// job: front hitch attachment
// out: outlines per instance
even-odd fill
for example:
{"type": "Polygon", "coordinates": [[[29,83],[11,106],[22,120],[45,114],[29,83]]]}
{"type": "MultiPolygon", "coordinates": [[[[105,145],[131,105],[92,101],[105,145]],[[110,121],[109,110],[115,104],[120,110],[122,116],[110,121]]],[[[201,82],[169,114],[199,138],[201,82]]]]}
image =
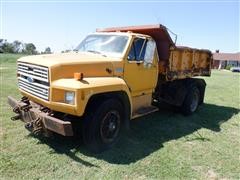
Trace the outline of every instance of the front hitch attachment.
{"type": "Polygon", "coordinates": [[[21,101],[27,104],[28,105],[30,105],[29,99],[27,97],[23,97],[22,96],[21,101]]]}
{"type": "Polygon", "coordinates": [[[32,132],[36,135],[38,135],[42,132],[43,128],[42,119],[40,118],[35,119],[37,120],[32,121],[33,125],[32,123],[33,127],[33,131],[32,132]]]}
{"type": "Polygon", "coordinates": [[[13,112],[17,114],[20,114],[20,108],[17,106],[13,108],[13,112]]]}
{"type": "Polygon", "coordinates": [[[11,117],[11,120],[16,121],[14,120],[19,120],[21,117],[20,110],[21,109],[17,106],[13,108],[13,112],[17,114],[16,116],[11,117]]]}
{"type": "Polygon", "coordinates": [[[28,112],[32,107],[29,105],[24,105],[26,106],[22,106],[21,109],[22,110],[25,112],[28,112]]]}
{"type": "Polygon", "coordinates": [[[33,123],[31,122],[29,122],[25,124],[25,128],[30,131],[32,131],[33,127],[33,123]]]}
{"type": "Polygon", "coordinates": [[[13,121],[21,119],[21,115],[20,114],[13,117],[11,117],[12,122],[13,121]]]}
{"type": "Polygon", "coordinates": [[[42,124],[42,120],[39,118],[35,119],[37,120],[33,120],[29,122],[28,121],[25,125],[25,128],[31,132],[35,135],[38,135],[42,133],[43,129],[42,124]]]}

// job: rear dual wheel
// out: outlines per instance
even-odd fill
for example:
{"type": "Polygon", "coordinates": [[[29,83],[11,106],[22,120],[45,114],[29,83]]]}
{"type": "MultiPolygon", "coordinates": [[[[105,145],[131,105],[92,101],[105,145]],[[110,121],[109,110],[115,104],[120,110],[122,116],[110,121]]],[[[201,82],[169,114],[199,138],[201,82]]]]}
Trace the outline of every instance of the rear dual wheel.
{"type": "Polygon", "coordinates": [[[199,105],[200,99],[200,93],[199,89],[195,86],[191,86],[193,87],[190,87],[185,98],[183,103],[181,107],[181,110],[184,115],[189,115],[195,112],[197,109],[199,105]]]}

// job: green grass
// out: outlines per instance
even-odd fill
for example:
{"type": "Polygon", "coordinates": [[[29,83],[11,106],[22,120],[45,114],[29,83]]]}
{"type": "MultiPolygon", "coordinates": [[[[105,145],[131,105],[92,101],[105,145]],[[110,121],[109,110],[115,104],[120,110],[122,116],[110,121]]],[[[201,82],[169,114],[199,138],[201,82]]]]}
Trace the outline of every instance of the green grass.
{"type": "Polygon", "coordinates": [[[9,119],[14,115],[6,102],[7,95],[11,95],[17,98],[21,97],[17,89],[16,82],[16,62],[17,55],[0,55],[1,69],[1,129],[1,133],[0,175],[1,179],[116,179],[208,179],[215,179],[219,178],[234,179],[239,179],[240,167],[240,147],[239,84],[239,74],[235,73],[220,71],[213,71],[211,77],[206,77],[207,86],[206,93],[205,104],[201,106],[195,114],[189,117],[185,117],[166,108],[148,116],[131,121],[131,131],[125,136],[121,140],[115,147],[110,150],[98,155],[94,155],[88,152],[82,144],[73,138],[65,138],[61,137],[47,138],[34,137],[23,127],[23,123],[19,121],[14,122],[9,119]]]}

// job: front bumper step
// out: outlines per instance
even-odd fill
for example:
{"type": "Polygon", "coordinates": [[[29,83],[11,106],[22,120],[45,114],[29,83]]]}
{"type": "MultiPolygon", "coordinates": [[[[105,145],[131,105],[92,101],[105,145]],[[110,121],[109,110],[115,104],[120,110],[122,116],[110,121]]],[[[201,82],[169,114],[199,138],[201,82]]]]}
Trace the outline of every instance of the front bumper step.
{"type": "Polygon", "coordinates": [[[13,120],[17,120],[19,119],[25,122],[25,126],[27,129],[35,134],[38,134],[46,132],[50,130],[51,131],[55,132],[64,136],[73,136],[73,134],[72,123],[69,121],[65,121],[54,117],[49,114],[49,113],[42,110],[43,108],[39,106],[41,105],[32,104],[27,98],[23,97],[21,101],[17,101],[17,100],[10,96],[8,96],[8,103],[13,109],[13,113],[14,111],[17,115],[11,118],[13,120]]]}

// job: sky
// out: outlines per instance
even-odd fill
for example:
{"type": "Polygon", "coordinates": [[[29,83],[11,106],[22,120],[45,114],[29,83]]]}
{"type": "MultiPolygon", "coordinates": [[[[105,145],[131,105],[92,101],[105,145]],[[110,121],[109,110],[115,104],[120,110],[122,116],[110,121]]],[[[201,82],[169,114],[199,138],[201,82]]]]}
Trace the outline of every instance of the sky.
{"type": "Polygon", "coordinates": [[[100,28],[120,26],[145,25],[150,24],[162,24],[168,27],[172,31],[177,34],[177,45],[182,45],[197,48],[210,49],[212,52],[218,49],[222,52],[236,52],[240,51],[239,42],[240,42],[239,31],[239,10],[240,4],[239,0],[222,0],[217,1],[211,0],[178,0],[155,0],[145,1],[134,0],[114,1],[108,0],[100,1],[62,0],[36,0],[0,0],[1,9],[0,16],[1,23],[0,34],[0,38],[6,39],[10,42],[15,40],[19,40],[25,43],[34,43],[38,51],[42,51],[49,46],[53,52],[58,52],[68,49],[74,49],[81,41],[84,37],[90,33],[95,32],[96,28],[100,28]]]}

